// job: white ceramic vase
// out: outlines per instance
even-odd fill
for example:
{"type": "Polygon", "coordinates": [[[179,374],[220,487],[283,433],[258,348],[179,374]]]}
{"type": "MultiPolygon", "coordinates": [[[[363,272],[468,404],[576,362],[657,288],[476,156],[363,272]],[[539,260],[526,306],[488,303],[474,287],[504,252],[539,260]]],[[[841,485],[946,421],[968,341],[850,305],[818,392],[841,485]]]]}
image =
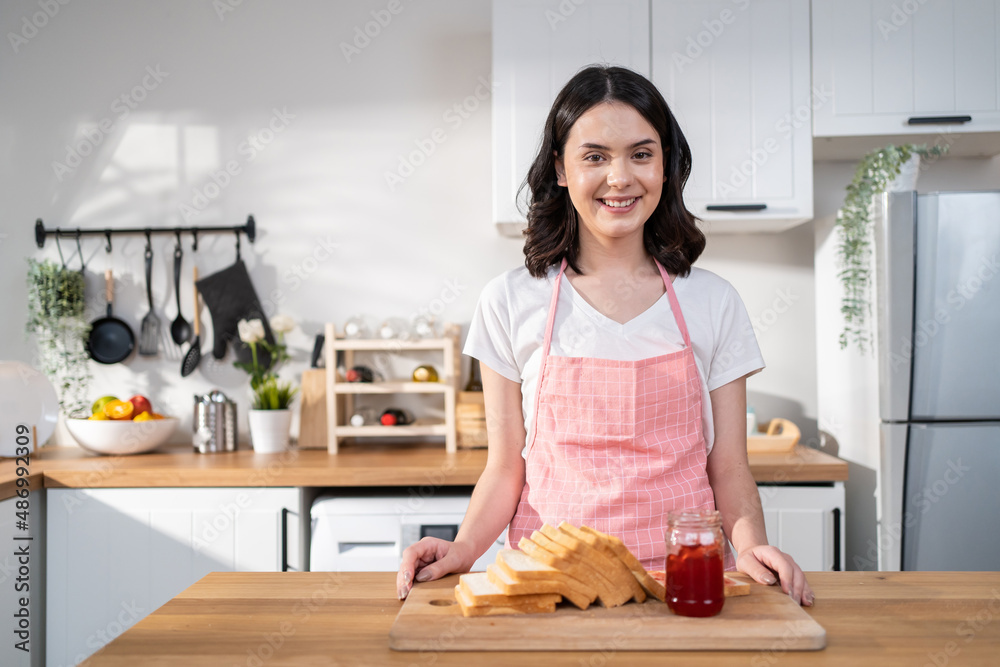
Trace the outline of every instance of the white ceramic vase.
{"type": "Polygon", "coordinates": [[[248,415],[252,446],[254,451],[258,453],[273,453],[288,450],[291,419],[291,409],[282,409],[280,410],[250,410],[248,415]]]}
{"type": "Polygon", "coordinates": [[[907,161],[900,166],[900,172],[894,180],[888,184],[886,190],[889,192],[900,192],[916,190],[917,181],[920,171],[920,155],[914,152],[907,161]]]}

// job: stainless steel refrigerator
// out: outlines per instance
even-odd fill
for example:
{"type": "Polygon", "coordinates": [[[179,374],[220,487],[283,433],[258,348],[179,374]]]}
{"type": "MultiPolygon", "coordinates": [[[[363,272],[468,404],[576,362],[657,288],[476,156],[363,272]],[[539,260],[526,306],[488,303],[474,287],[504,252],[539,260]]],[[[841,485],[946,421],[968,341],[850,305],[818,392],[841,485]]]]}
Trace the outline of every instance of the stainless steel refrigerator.
{"type": "Polygon", "coordinates": [[[880,570],[1000,570],[1000,191],[981,192],[889,193],[875,200],[875,275],[881,442],[878,485],[879,563],[880,570]]]}

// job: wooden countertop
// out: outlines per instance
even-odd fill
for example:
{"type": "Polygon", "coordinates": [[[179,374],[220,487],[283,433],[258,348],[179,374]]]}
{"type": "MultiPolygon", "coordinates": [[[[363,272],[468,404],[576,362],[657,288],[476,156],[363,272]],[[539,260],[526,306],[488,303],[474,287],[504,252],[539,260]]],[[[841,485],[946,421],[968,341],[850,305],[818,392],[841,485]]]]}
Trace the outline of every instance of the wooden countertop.
{"type": "Polygon", "coordinates": [[[976,573],[904,572],[823,572],[807,574],[818,599],[808,613],[827,630],[827,648],[814,652],[786,652],[779,643],[771,651],[689,652],[613,652],[461,653],[435,650],[455,628],[442,628],[438,637],[428,637],[428,651],[396,653],[388,648],[388,632],[402,603],[395,597],[395,573],[315,573],[211,573],[132,627],[83,664],[95,667],[130,666],[144,664],[197,666],[242,664],[285,665],[512,665],[573,666],[591,664],[708,666],[712,667],[794,665],[909,667],[924,665],[995,665],[1000,651],[1000,572],[976,573]]]}
{"type": "MultiPolygon", "coordinates": [[[[437,486],[475,485],[485,465],[486,449],[461,450],[447,455],[442,444],[367,444],[342,446],[339,454],[331,455],[324,450],[291,450],[278,454],[256,454],[250,450],[216,454],[196,454],[188,447],[132,456],[98,456],[73,447],[43,448],[31,457],[28,474],[33,487],[103,488],[168,487],[360,487],[432,485],[437,486]]],[[[798,446],[794,451],[783,454],[750,454],[751,473],[758,483],[825,482],[847,480],[847,462],[814,449],[798,446]]],[[[0,500],[14,496],[17,471],[14,460],[5,460],[0,463],[0,500]]]]}

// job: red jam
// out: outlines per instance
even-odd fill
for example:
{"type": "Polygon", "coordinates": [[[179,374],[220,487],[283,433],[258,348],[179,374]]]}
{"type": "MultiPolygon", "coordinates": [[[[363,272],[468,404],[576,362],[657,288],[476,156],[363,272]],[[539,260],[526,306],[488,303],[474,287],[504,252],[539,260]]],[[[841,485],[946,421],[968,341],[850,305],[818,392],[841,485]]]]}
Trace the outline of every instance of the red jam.
{"type": "Polygon", "coordinates": [[[669,608],[678,615],[693,617],[707,617],[716,615],[721,611],[724,601],[723,554],[718,543],[709,545],[695,545],[691,546],[677,545],[673,549],[677,553],[670,553],[667,558],[666,581],[666,597],[669,608]]]}

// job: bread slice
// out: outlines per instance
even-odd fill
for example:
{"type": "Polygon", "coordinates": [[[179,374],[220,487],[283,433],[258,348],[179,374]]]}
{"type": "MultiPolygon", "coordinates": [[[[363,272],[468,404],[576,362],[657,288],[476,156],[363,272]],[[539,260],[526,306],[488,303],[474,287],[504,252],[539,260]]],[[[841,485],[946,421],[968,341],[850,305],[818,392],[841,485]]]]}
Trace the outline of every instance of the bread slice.
{"type": "Polygon", "coordinates": [[[551,540],[535,530],[531,538],[523,537],[519,540],[518,547],[532,558],[563,572],[579,581],[596,592],[598,600],[606,607],[618,606],[622,602],[614,603],[614,592],[606,580],[599,576],[589,567],[575,560],[559,555],[545,548],[536,542],[536,538],[543,543],[550,544],[551,540]]]}
{"type": "Polygon", "coordinates": [[[483,572],[460,575],[459,586],[468,602],[473,606],[502,605],[546,605],[550,602],[554,604],[561,601],[561,595],[553,592],[518,595],[508,595],[490,581],[487,573],[483,572]]]}
{"type": "Polygon", "coordinates": [[[728,574],[724,574],[724,589],[725,597],[735,597],[749,595],[750,593],[750,583],[732,578],[728,574]]]}
{"type": "Polygon", "coordinates": [[[486,572],[491,583],[508,596],[521,596],[546,593],[555,593],[562,596],[580,609],[587,609],[593,600],[579,593],[562,579],[537,580],[519,581],[511,576],[496,564],[488,564],[486,572]]]}
{"type": "Polygon", "coordinates": [[[586,599],[588,603],[593,603],[597,596],[597,592],[594,588],[562,571],[533,558],[523,551],[514,549],[504,549],[497,553],[496,562],[497,568],[504,571],[511,579],[520,582],[547,581],[561,581],[576,594],[586,599]]]}
{"type": "Polygon", "coordinates": [[[594,536],[584,533],[568,522],[563,521],[556,529],[560,536],[554,539],[569,547],[586,558],[610,579],[618,585],[623,586],[631,591],[631,596],[636,602],[641,603],[645,601],[646,595],[636,579],[625,565],[613,552],[609,555],[604,553],[600,546],[590,543],[590,540],[599,543],[598,539],[594,536]]]}
{"type": "Polygon", "coordinates": [[[581,526],[580,531],[592,535],[600,541],[623,562],[643,589],[648,593],[662,602],[666,602],[666,593],[664,584],[649,574],[637,559],[618,537],[606,534],[587,526],[581,526]]]}
{"type": "Polygon", "coordinates": [[[465,617],[539,613],[550,613],[555,611],[556,602],[552,600],[545,602],[534,602],[524,603],[510,602],[504,603],[500,602],[478,605],[467,596],[461,585],[454,587],[455,596],[463,615],[465,617]]]}
{"type": "MultiPolygon", "coordinates": [[[[556,560],[550,564],[591,587],[596,591],[598,600],[606,607],[617,606],[622,603],[616,600],[617,596],[612,583],[608,581],[605,577],[583,562],[566,548],[550,539],[539,531],[533,531],[530,540],[543,552],[548,554],[556,560]]],[[[532,553],[532,557],[537,558],[541,556],[537,553],[532,553]]]]}
{"type": "MultiPolygon", "coordinates": [[[[728,574],[724,574],[724,593],[725,597],[735,597],[750,595],[750,583],[734,578],[728,574]]],[[[665,586],[666,575],[666,571],[652,571],[648,574],[665,586]]]]}
{"type": "Polygon", "coordinates": [[[631,591],[614,581],[597,565],[552,537],[563,537],[559,531],[547,524],[543,524],[541,531],[534,531],[530,539],[544,549],[558,556],[575,569],[566,571],[592,585],[596,588],[600,602],[607,607],[615,607],[625,603],[631,598],[631,591]]]}

